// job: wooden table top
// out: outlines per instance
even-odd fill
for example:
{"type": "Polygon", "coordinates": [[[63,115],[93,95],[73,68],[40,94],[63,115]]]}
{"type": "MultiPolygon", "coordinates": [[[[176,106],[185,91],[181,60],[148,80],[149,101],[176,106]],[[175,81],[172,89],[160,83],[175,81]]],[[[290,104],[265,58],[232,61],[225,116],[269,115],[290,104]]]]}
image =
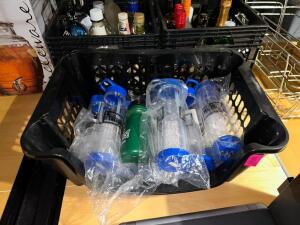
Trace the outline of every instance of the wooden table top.
{"type": "MultiPolygon", "coordinates": [[[[142,197],[141,201],[133,210],[129,210],[130,203],[119,206],[114,206],[109,217],[111,218],[115,215],[127,210],[128,214],[122,216],[113,223],[117,224],[121,222],[178,214],[193,212],[236,205],[261,202],[267,205],[272,201],[277,194],[277,187],[286,179],[286,175],[274,155],[269,155],[261,161],[257,167],[252,167],[233,180],[213,189],[182,194],[151,196],[142,197]]],[[[3,211],[22,158],[22,154],[19,140],[23,130],[40,96],[40,94],[35,95],[0,97],[0,138],[0,176],[0,216],[3,211]]],[[[83,186],[79,187],[67,182],[60,218],[59,225],[75,225],[79,224],[90,225],[99,224],[90,204],[87,189],[83,186]]],[[[296,148],[300,144],[298,126],[300,120],[294,120],[287,123],[291,135],[289,146],[280,156],[290,174],[295,176],[300,170],[300,165],[295,161],[300,158],[296,148]],[[293,163],[286,163],[290,160],[293,163]]]]}

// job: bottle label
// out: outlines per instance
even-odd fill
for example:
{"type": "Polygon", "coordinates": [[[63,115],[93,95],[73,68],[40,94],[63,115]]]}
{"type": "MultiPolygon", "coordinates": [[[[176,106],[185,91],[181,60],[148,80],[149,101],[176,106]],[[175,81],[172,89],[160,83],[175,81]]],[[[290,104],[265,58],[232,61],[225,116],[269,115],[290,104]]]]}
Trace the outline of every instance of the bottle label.
{"type": "Polygon", "coordinates": [[[129,129],[125,131],[122,136],[122,144],[124,144],[129,137],[130,135],[131,129],[129,129]]]}
{"type": "Polygon", "coordinates": [[[125,35],[131,34],[130,33],[130,31],[128,22],[124,21],[120,21],[119,24],[119,33],[125,35]]]}
{"type": "Polygon", "coordinates": [[[226,112],[226,110],[224,104],[221,102],[212,102],[207,104],[202,108],[202,110],[204,119],[205,119],[209,116],[215,113],[226,112]]]}
{"type": "Polygon", "coordinates": [[[107,35],[107,34],[106,30],[104,26],[101,27],[99,26],[95,27],[92,27],[91,30],[90,34],[93,35],[107,35]]]}
{"type": "Polygon", "coordinates": [[[134,33],[139,35],[140,34],[145,34],[145,32],[144,25],[142,24],[135,24],[134,29],[134,33]]]}

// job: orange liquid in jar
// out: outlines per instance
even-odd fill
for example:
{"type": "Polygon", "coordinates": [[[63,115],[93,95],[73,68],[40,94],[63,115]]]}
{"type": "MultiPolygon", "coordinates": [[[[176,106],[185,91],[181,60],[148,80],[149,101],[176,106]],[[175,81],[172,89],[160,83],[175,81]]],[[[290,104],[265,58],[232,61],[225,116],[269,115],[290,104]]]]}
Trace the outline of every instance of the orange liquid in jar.
{"type": "Polygon", "coordinates": [[[43,77],[43,72],[41,64],[34,50],[29,46],[24,44],[22,45],[0,45],[0,94],[4,95],[19,94],[24,94],[40,92],[42,91],[43,77]]]}

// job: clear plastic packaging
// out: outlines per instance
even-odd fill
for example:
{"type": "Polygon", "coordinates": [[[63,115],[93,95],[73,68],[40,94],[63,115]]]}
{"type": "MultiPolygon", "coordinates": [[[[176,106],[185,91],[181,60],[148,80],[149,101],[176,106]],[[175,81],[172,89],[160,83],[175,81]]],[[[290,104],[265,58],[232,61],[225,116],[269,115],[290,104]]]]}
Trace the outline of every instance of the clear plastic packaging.
{"type": "Polygon", "coordinates": [[[229,92],[229,86],[230,76],[226,76],[228,77],[223,77],[202,81],[199,85],[196,91],[196,105],[195,107],[197,110],[198,119],[203,121],[204,133],[204,138],[206,146],[205,150],[206,154],[213,158],[214,162],[214,166],[217,167],[231,158],[234,154],[238,153],[241,148],[241,138],[235,135],[231,132],[230,116],[225,103],[226,101],[226,97],[229,92]]]}
{"type": "Polygon", "coordinates": [[[174,79],[155,79],[148,85],[146,93],[146,103],[148,110],[147,120],[143,124],[144,128],[140,130],[151,131],[147,134],[144,134],[143,137],[148,139],[149,152],[151,153],[150,160],[150,166],[154,181],[159,184],[167,184],[178,185],[178,180],[184,180],[200,188],[209,188],[209,176],[201,150],[201,141],[196,140],[197,136],[201,140],[200,131],[195,122],[194,117],[186,113],[187,109],[186,101],[187,95],[187,87],[182,81],[174,79]],[[194,148],[199,149],[198,154],[193,154],[194,148]],[[189,139],[188,135],[192,135],[193,139],[189,139]]]}
{"type": "Polygon", "coordinates": [[[140,131],[139,137],[142,154],[137,164],[133,163],[121,163],[120,153],[122,126],[127,108],[126,93],[120,86],[116,86],[112,81],[103,81],[99,87],[106,92],[104,96],[93,97],[89,109],[81,111],[75,123],[75,138],[70,149],[78,158],[84,162],[86,183],[89,188],[89,192],[95,212],[101,224],[111,224],[137,206],[144,194],[152,194],[161,184],[178,185],[179,180],[183,180],[201,189],[208,189],[210,184],[209,175],[205,160],[205,143],[203,139],[203,122],[198,120],[196,109],[188,109],[186,101],[188,90],[187,86],[181,81],[173,79],[152,80],[147,89],[146,100],[147,111],[141,112],[140,131]],[[112,210],[116,208],[120,210],[112,210]]]}

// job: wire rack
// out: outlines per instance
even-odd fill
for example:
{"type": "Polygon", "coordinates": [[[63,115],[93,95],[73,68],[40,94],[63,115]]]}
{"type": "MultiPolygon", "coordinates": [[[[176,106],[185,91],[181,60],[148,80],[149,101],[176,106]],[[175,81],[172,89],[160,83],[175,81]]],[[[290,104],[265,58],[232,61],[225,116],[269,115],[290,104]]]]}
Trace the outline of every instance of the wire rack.
{"type": "MultiPolygon", "coordinates": [[[[298,45],[298,40],[289,35],[286,31],[282,30],[279,32],[271,28],[270,28],[263,40],[261,49],[259,51],[253,69],[257,75],[265,91],[278,113],[283,119],[300,118],[300,49],[298,45]]],[[[266,17],[265,20],[269,20],[266,17]]]]}
{"type": "Polygon", "coordinates": [[[296,1],[280,0],[262,0],[258,1],[252,0],[244,0],[251,7],[256,10],[257,14],[263,17],[270,27],[263,40],[262,45],[257,55],[253,69],[266,93],[275,108],[282,119],[300,118],[300,44],[299,40],[291,35],[281,27],[286,16],[295,16],[298,9],[300,9],[300,5],[294,2],[296,1]]]}
{"type": "Polygon", "coordinates": [[[294,16],[296,15],[296,11],[300,8],[299,2],[295,1],[283,0],[272,0],[274,1],[266,0],[262,0],[258,1],[254,0],[245,0],[245,4],[246,3],[251,7],[257,11],[259,15],[270,17],[272,17],[272,18],[276,25],[275,26],[275,31],[280,32],[284,18],[287,16],[294,16]]]}

